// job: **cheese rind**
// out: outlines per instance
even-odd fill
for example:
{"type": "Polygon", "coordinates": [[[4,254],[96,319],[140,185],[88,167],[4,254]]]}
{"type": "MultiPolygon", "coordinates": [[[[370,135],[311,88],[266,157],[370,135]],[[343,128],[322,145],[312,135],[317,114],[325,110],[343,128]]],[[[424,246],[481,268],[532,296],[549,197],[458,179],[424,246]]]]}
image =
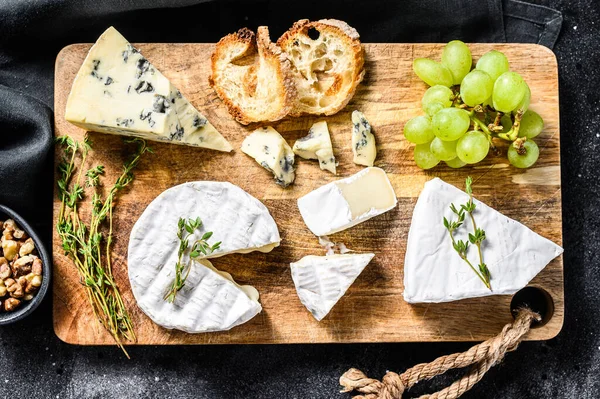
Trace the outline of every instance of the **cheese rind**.
{"type": "Polygon", "coordinates": [[[393,209],[397,203],[395,192],[385,172],[378,167],[366,168],[354,175],[325,185],[298,199],[298,206],[304,221],[309,229],[317,236],[329,235],[346,229],[393,209]]]}
{"type": "Polygon", "coordinates": [[[89,52],[74,80],[67,102],[65,117],[67,121],[81,128],[105,133],[139,137],[146,139],[207,148],[228,152],[233,149],[227,141],[201,113],[136,49],[114,28],[110,27],[100,37],[89,52]]]}
{"type": "Polygon", "coordinates": [[[315,122],[309,130],[308,135],[298,140],[294,143],[293,150],[294,153],[306,159],[318,159],[321,170],[327,170],[336,175],[336,161],[334,156],[329,132],[326,121],[315,122]]]}
{"type": "Polygon", "coordinates": [[[294,153],[286,141],[276,130],[269,126],[256,130],[245,138],[242,144],[241,150],[245,153],[253,158],[264,168],[273,173],[276,183],[284,187],[292,184],[295,178],[294,163],[294,153]]]}
{"type": "MultiPolygon", "coordinates": [[[[563,249],[549,240],[539,235],[520,223],[503,215],[494,209],[475,199],[476,210],[474,214],[478,227],[485,230],[486,238],[482,246],[484,260],[491,274],[491,292],[455,251],[443,222],[445,216],[449,221],[457,218],[448,207],[453,203],[458,206],[467,202],[469,198],[467,194],[453,186],[436,178],[426,183],[413,212],[413,216],[408,238],[404,269],[404,299],[410,303],[435,302],[445,302],[475,297],[512,294],[524,287],[553,259],[562,253],[563,249]]],[[[456,240],[468,240],[468,234],[474,230],[468,216],[464,223],[455,233],[456,240]]],[[[468,257],[475,266],[479,263],[476,248],[470,248],[468,257]]]]}
{"type": "Polygon", "coordinates": [[[374,257],[373,253],[365,254],[351,254],[320,256],[309,255],[296,262],[290,264],[292,277],[300,300],[304,305],[318,321],[322,320],[345,293],[355,280],[374,257]]]}
{"type": "MultiPolygon", "coordinates": [[[[128,251],[128,271],[133,293],[141,309],[156,323],[166,328],[174,328],[190,332],[199,332],[227,330],[248,320],[261,311],[258,301],[258,293],[253,287],[235,285],[228,273],[217,271],[205,259],[193,263],[184,288],[179,291],[173,304],[166,302],[164,298],[174,280],[179,244],[177,235],[179,218],[187,219],[200,217],[202,225],[189,239],[190,243],[209,231],[213,232],[209,244],[221,241],[220,248],[206,257],[213,258],[233,253],[246,253],[254,251],[268,252],[279,245],[280,239],[277,227],[267,208],[258,200],[231,183],[202,181],[182,184],[168,189],[151,202],[134,225],[130,235],[128,251]]],[[[189,249],[184,255],[183,261],[187,263],[189,256],[189,249]]]]}
{"type": "Polygon", "coordinates": [[[352,148],[354,156],[353,162],[357,164],[372,167],[375,159],[377,150],[375,137],[372,133],[372,129],[370,124],[364,115],[359,111],[355,110],[352,114],[353,129],[352,136],[352,148]]]}

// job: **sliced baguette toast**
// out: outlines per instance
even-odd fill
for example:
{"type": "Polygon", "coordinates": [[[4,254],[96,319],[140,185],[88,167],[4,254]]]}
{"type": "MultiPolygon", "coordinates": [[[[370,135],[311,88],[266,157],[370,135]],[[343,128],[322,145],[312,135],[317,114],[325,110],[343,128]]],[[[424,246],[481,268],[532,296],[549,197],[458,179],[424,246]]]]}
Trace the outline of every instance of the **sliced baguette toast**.
{"type": "Polygon", "coordinates": [[[209,79],[210,84],[227,107],[231,115],[239,122],[245,125],[253,122],[274,121],[280,120],[292,110],[296,96],[296,91],[290,62],[286,54],[275,44],[270,41],[268,27],[259,27],[256,35],[245,27],[237,32],[226,36],[219,41],[211,58],[212,74],[209,79]]]}
{"type": "Polygon", "coordinates": [[[295,23],[292,28],[283,34],[276,43],[287,54],[292,64],[295,85],[298,93],[293,108],[290,112],[290,116],[299,116],[303,114],[332,115],[336,113],[347,105],[354,94],[358,85],[364,77],[364,53],[359,38],[358,32],[343,21],[328,19],[321,20],[314,22],[304,19],[295,23]]]}

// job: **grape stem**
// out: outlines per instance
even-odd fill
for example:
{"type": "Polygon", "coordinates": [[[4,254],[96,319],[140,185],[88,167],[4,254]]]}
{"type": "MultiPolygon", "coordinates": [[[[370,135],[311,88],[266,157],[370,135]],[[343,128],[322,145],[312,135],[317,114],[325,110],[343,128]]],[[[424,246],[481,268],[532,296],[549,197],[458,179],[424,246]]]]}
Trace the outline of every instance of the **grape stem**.
{"type": "Polygon", "coordinates": [[[516,114],[514,120],[512,128],[507,132],[505,133],[498,133],[498,137],[508,141],[514,142],[518,137],[520,127],[520,123],[523,115],[524,114],[523,110],[519,110],[516,114]]]}
{"type": "Polygon", "coordinates": [[[495,155],[499,153],[499,152],[492,139],[496,134],[489,129],[476,115],[475,110],[469,111],[469,116],[474,125],[475,130],[481,129],[482,132],[486,134],[491,148],[495,155]]]}

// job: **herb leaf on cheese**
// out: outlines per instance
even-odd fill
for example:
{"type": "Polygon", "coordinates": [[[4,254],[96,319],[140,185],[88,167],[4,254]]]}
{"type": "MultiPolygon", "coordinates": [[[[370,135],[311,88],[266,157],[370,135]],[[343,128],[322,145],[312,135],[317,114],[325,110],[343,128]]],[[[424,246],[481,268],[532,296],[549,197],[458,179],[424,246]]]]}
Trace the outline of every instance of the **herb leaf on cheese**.
{"type": "Polygon", "coordinates": [[[461,205],[459,210],[453,203],[450,206],[451,211],[457,216],[457,219],[451,221],[444,217],[443,220],[444,227],[448,230],[453,247],[458,254],[470,267],[473,271],[490,290],[492,290],[490,282],[491,278],[491,274],[487,266],[484,262],[481,246],[482,242],[486,239],[485,231],[477,226],[473,213],[475,212],[476,206],[473,200],[472,189],[472,179],[469,175],[466,180],[465,185],[465,192],[469,195],[469,199],[467,203],[461,205]],[[468,233],[469,241],[455,240],[454,232],[462,226],[466,217],[465,214],[468,214],[473,226],[473,233],[468,233]],[[479,259],[479,263],[476,268],[468,258],[468,252],[469,244],[473,244],[477,247],[479,259]]]}
{"type": "Polygon", "coordinates": [[[221,241],[211,245],[206,241],[212,237],[213,232],[207,232],[203,234],[201,238],[197,240],[192,244],[188,263],[183,262],[184,253],[189,249],[189,239],[202,225],[202,220],[198,217],[194,219],[191,218],[186,221],[184,218],[179,218],[177,236],[180,242],[178,252],[178,260],[175,266],[176,275],[170,290],[163,298],[170,303],[174,302],[177,292],[183,288],[190,271],[192,261],[202,256],[206,256],[218,249],[220,247],[221,241]]]}

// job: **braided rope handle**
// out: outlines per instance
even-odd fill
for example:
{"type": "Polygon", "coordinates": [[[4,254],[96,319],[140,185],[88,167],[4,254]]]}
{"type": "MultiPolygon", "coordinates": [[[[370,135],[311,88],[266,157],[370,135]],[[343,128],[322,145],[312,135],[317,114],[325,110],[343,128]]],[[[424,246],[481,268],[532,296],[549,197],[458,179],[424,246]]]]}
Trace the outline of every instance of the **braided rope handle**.
{"type": "Polygon", "coordinates": [[[422,380],[428,380],[449,370],[471,366],[463,377],[449,386],[435,393],[422,396],[418,399],[456,399],[469,390],[480,381],[489,369],[503,360],[505,354],[515,350],[524,337],[529,331],[533,322],[542,320],[540,315],[527,308],[521,308],[518,313],[513,323],[507,324],[497,336],[472,347],[468,351],[440,357],[429,363],[418,364],[399,375],[393,372],[387,372],[382,381],[369,378],[359,370],[353,368],[349,370],[340,377],[340,384],[345,388],[340,392],[349,392],[356,391],[362,394],[353,397],[353,399],[401,399],[404,391],[409,389],[422,380]]]}

